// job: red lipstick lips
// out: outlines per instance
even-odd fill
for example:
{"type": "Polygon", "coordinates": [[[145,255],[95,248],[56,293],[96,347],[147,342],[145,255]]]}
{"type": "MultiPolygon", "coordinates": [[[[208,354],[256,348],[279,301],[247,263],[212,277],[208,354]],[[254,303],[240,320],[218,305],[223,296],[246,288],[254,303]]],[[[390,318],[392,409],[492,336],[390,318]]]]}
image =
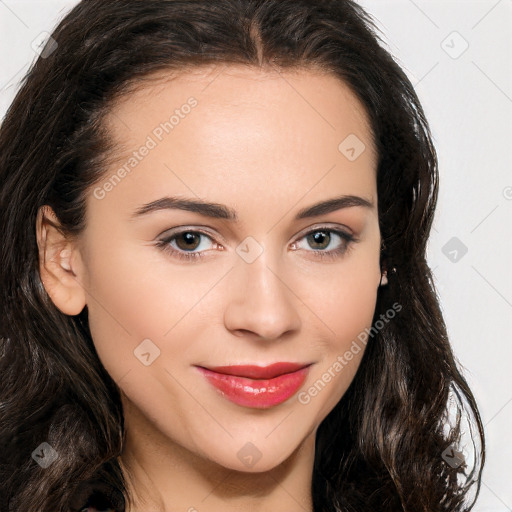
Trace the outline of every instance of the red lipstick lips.
{"type": "Polygon", "coordinates": [[[229,400],[239,405],[259,409],[269,408],[285,401],[295,394],[306,378],[310,365],[293,363],[280,362],[264,367],[249,365],[222,366],[209,368],[197,367],[210,383],[229,400]]]}

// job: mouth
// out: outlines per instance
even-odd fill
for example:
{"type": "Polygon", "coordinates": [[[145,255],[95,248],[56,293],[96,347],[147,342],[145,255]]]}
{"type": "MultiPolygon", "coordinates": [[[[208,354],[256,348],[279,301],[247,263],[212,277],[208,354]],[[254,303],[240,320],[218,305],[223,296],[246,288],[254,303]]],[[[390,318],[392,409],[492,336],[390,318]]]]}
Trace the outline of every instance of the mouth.
{"type": "Polygon", "coordinates": [[[230,401],[239,405],[252,408],[265,409],[272,407],[284,402],[293,396],[303,384],[307,376],[311,363],[302,364],[298,363],[278,362],[265,367],[250,365],[221,366],[208,368],[199,366],[197,368],[207,380],[222,396],[230,401]]]}

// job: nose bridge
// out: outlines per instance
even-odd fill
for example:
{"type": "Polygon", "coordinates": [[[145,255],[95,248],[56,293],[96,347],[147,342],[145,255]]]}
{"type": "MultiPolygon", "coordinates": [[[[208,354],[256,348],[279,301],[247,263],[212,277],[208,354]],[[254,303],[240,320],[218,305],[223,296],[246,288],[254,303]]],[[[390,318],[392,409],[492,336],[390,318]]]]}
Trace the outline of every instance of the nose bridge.
{"type": "Polygon", "coordinates": [[[228,330],[251,331],[264,339],[276,339],[288,331],[297,329],[301,323],[297,309],[297,301],[285,281],[285,277],[280,271],[280,257],[273,251],[267,250],[260,244],[256,247],[255,240],[246,240],[236,249],[240,254],[240,258],[232,274],[231,290],[225,313],[225,323],[228,330]]]}

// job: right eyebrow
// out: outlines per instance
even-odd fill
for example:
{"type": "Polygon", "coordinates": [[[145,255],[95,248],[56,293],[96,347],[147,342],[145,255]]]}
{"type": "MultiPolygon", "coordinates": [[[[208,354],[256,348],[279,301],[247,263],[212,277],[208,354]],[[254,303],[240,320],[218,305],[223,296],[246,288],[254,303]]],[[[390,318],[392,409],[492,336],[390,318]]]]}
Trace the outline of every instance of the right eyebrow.
{"type": "Polygon", "coordinates": [[[143,205],[134,212],[131,218],[133,219],[158,211],[172,209],[184,210],[189,211],[213,218],[218,218],[238,222],[238,217],[236,211],[224,205],[204,201],[200,199],[173,197],[167,196],[143,205]]]}

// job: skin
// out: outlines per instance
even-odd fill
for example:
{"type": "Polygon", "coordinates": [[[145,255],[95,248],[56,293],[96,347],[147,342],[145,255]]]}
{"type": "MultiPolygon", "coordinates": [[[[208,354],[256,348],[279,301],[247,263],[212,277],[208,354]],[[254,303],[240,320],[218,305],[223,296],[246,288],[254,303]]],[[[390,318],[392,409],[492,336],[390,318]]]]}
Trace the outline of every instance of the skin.
{"type": "MultiPolygon", "coordinates": [[[[282,71],[226,66],[190,70],[171,80],[163,73],[157,81],[147,82],[116,104],[106,122],[116,143],[116,159],[105,174],[106,181],[171,113],[193,96],[199,103],[101,200],[90,191],[87,198],[87,228],[77,240],[65,238],[55,227],[58,221],[50,209],[41,208],[36,222],[43,283],[56,306],[65,314],[76,315],[87,305],[92,336],[101,361],[121,389],[126,425],[126,444],[120,459],[137,502],[129,511],[312,511],[311,485],[316,429],[349,387],[364,353],[364,347],[305,405],[296,396],[270,409],[254,409],[231,403],[206,381],[193,365],[269,364],[279,361],[313,363],[301,392],[307,391],[348,350],[358,334],[371,326],[381,274],[379,263],[380,241],[377,207],[376,155],[368,122],[362,106],[348,87],[331,75],[311,70],[282,71]],[[235,208],[240,222],[211,218],[194,212],[169,209],[130,219],[136,208],[167,195],[197,198],[235,208]],[[198,238],[191,252],[203,252],[204,259],[181,260],[155,245],[177,227],[183,230],[205,229],[208,235],[198,238]],[[299,209],[342,195],[363,196],[373,207],[353,206],[299,221],[294,218],[299,209]],[[358,241],[349,243],[342,254],[321,259],[318,254],[347,244],[335,234],[318,246],[306,234],[326,227],[352,232],[358,241]],[[352,162],[337,147],[350,134],[356,134],[367,148],[352,162]],[[250,264],[235,251],[248,236],[256,240],[264,251],[250,264]],[[147,367],[133,353],[145,338],[161,350],[159,356],[147,367]],[[250,468],[237,454],[244,446],[262,457],[250,468]]],[[[177,238],[167,244],[185,253],[187,244],[177,238]]]]}

